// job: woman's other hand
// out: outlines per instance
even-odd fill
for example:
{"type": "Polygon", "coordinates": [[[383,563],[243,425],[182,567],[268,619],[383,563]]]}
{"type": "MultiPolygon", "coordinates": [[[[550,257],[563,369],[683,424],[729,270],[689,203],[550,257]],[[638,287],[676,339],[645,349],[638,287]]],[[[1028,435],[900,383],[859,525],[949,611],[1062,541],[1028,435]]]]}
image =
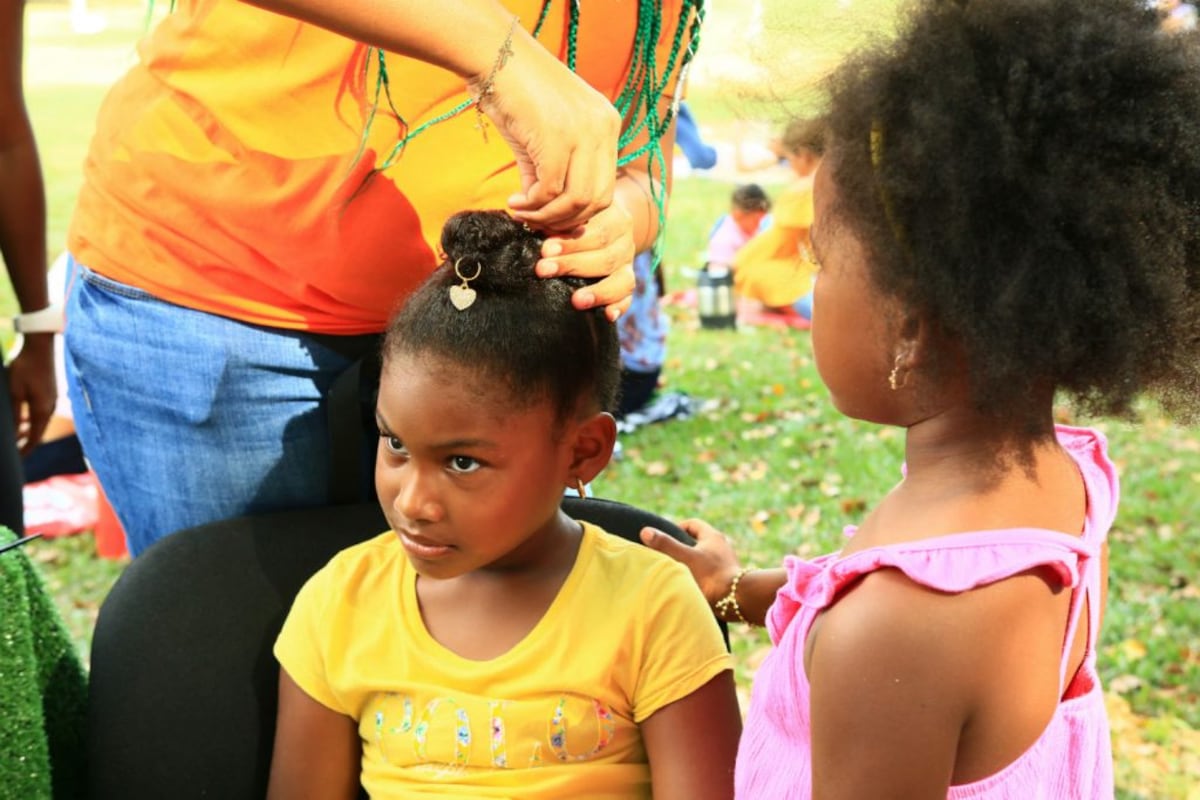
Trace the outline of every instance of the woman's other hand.
{"type": "Polygon", "coordinates": [[[635,249],[631,216],[618,202],[598,211],[586,222],[568,233],[547,238],[542,247],[542,257],[536,265],[537,275],[544,278],[567,275],[602,279],[576,291],[572,298],[574,306],[581,310],[605,305],[609,319],[614,320],[629,307],[635,284],[633,265],[635,249]]]}

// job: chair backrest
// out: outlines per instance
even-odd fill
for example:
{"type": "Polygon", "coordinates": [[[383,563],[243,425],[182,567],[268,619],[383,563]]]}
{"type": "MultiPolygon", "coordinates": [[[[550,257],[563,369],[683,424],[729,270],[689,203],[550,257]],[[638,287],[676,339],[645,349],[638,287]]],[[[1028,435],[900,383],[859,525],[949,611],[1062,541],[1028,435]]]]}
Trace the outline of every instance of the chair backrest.
{"type": "MultiPolygon", "coordinates": [[[[278,667],[271,649],[294,597],[302,584],[338,551],[388,529],[377,503],[297,510],[233,519],[185,530],[161,540],[134,560],[115,584],[100,611],[92,643],[88,722],[89,797],[128,800],[207,798],[237,800],[264,797],[276,724],[278,667]]],[[[668,520],[627,505],[609,500],[564,498],[563,508],[571,517],[589,521],[635,542],[642,526],[653,525],[690,544],[688,536],[668,520]]]]}

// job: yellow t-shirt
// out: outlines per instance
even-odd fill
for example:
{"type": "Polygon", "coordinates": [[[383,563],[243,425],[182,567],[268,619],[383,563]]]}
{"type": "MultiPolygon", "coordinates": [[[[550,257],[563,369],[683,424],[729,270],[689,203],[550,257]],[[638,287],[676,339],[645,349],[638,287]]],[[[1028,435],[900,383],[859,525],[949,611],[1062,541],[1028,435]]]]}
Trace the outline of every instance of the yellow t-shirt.
{"type": "MultiPolygon", "coordinates": [[[[441,228],[452,213],[468,208],[500,208],[521,187],[512,152],[494,130],[484,143],[473,108],[418,134],[391,168],[364,183],[369,171],[386,157],[406,130],[382,96],[361,155],[363,132],[373,104],[379,71],[365,46],[325,30],[234,0],[178,0],[174,10],[139,45],[139,62],[112,87],[100,110],[69,235],[69,247],[79,262],[116,281],[135,286],[171,303],[268,327],[347,335],[381,332],[395,309],[435,268],[441,228]]],[[[639,3],[583,4],[577,54],[577,74],[610,99],[617,98],[630,67],[639,3]]],[[[461,77],[409,57],[386,56],[392,103],[412,130],[470,99],[461,77]]],[[[566,61],[569,0],[553,0],[538,41],[566,61]]],[[[662,30],[657,42],[656,71],[665,70],[681,10],[681,0],[659,0],[662,30]]],[[[534,28],[543,4],[540,0],[502,0],[527,31],[534,28]]],[[[675,76],[665,76],[662,94],[671,94],[675,76]]]]}
{"type": "Polygon", "coordinates": [[[415,573],[392,531],[341,552],[301,589],[275,646],[276,657],[298,685],[318,702],[357,721],[363,746],[362,783],[372,797],[543,798],[650,798],[650,774],[638,724],[663,707],[693,692],[732,665],[711,612],[686,569],[663,555],[585,524],[577,560],[544,617],[520,643],[500,657],[482,662],[465,659],[439,644],[425,628],[417,603],[415,573]]]}

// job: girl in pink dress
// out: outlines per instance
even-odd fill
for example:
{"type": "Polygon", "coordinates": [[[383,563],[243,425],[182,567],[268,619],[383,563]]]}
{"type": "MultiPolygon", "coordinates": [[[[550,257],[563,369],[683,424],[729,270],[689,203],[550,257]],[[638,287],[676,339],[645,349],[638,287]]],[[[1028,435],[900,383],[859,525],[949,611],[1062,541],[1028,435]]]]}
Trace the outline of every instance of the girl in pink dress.
{"type": "Polygon", "coordinates": [[[905,429],[904,477],[861,521],[840,552],[810,561],[789,557],[781,570],[741,570],[725,537],[697,519],[684,523],[700,544],[689,551],[648,528],[646,542],[686,562],[714,607],[727,619],[766,625],[775,646],[756,676],[737,763],[737,796],[746,800],[789,798],[963,798],[1080,800],[1113,797],[1113,759],[1095,656],[1107,586],[1107,535],[1119,503],[1117,475],[1098,431],[1055,425],[1055,398],[1073,398],[1084,412],[1128,415],[1143,392],[1186,417],[1200,407],[1200,42],[1159,34],[1154,11],[1137,0],[929,0],[918,6],[895,42],[852,58],[831,81],[828,151],[816,178],[813,244],[821,267],[815,291],[812,339],[818,369],[836,407],[849,417],[905,429]]]}

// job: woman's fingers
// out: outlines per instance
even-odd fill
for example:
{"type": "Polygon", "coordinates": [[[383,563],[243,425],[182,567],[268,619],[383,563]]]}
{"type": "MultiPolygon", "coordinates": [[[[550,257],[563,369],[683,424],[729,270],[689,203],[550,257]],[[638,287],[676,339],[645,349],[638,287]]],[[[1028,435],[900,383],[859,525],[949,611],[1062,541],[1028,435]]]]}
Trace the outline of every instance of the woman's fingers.
{"type": "Polygon", "coordinates": [[[606,306],[609,318],[613,320],[628,307],[636,282],[633,268],[634,248],[632,218],[621,206],[615,204],[603,210],[585,224],[576,228],[567,235],[549,237],[543,245],[542,256],[535,268],[540,277],[570,276],[602,279],[576,291],[572,298],[575,308],[582,309],[606,306]]]}
{"type": "Polygon", "coordinates": [[[566,232],[586,223],[595,215],[611,206],[616,173],[616,156],[615,143],[611,151],[601,144],[598,150],[599,139],[595,145],[584,139],[570,152],[570,160],[564,170],[564,181],[555,193],[552,185],[543,182],[541,165],[535,165],[537,180],[519,203],[510,205],[514,217],[532,226],[554,233],[566,232]]]}
{"type": "Polygon", "coordinates": [[[495,74],[481,99],[481,106],[515,154],[522,181],[522,192],[509,199],[515,217],[533,226],[552,232],[567,231],[587,221],[593,214],[611,204],[616,176],[617,143],[620,131],[620,117],[606,97],[579,78],[530,37],[514,38],[514,56],[495,74]]]}

